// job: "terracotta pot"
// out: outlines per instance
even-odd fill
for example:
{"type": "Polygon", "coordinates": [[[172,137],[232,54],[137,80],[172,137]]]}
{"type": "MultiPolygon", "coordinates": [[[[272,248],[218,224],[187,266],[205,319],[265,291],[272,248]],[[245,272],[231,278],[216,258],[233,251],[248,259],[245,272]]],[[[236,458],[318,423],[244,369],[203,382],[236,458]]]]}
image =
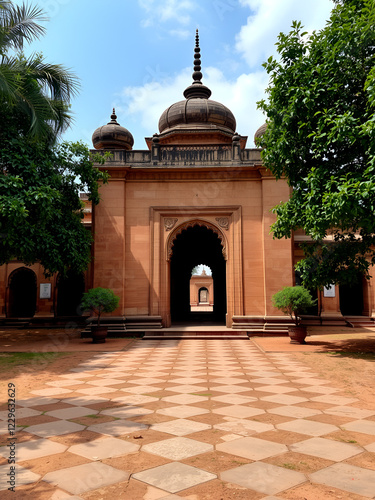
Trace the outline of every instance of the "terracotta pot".
{"type": "Polygon", "coordinates": [[[291,340],[289,341],[292,343],[296,343],[305,344],[305,338],[307,334],[307,328],[304,326],[292,326],[288,327],[288,333],[291,340]]]}
{"type": "Polygon", "coordinates": [[[91,335],[93,339],[93,343],[96,344],[101,343],[105,343],[108,331],[108,328],[104,326],[92,326],[91,329],[91,335]]]}

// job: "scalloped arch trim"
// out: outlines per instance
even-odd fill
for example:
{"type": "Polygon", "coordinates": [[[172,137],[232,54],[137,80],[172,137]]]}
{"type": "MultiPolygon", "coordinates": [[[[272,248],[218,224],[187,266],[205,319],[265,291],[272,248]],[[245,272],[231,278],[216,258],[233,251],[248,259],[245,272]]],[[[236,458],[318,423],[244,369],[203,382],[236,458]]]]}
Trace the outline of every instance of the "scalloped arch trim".
{"type": "Polygon", "coordinates": [[[191,227],[199,226],[201,227],[205,227],[215,233],[218,237],[220,241],[222,248],[222,253],[225,260],[227,260],[227,250],[226,239],[220,228],[211,222],[199,219],[195,219],[190,221],[183,223],[174,230],[170,235],[167,244],[167,261],[169,261],[173,253],[173,249],[174,243],[178,235],[179,235],[185,230],[191,227]]]}

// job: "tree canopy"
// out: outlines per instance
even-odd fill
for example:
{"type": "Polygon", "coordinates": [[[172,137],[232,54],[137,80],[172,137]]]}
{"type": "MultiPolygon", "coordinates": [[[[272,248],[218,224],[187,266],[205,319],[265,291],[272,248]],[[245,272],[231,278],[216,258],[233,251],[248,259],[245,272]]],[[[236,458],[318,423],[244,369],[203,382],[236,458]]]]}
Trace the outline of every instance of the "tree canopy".
{"type": "Polygon", "coordinates": [[[260,142],[264,164],[279,178],[285,176],[292,189],[290,200],[280,203],[274,210],[278,218],[271,228],[276,238],[291,237],[292,231],[302,228],[312,241],[303,245],[306,257],[297,265],[306,286],[320,286],[335,283],[347,283],[355,279],[359,272],[368,277],[375,260],[375,31],[375,0],[335,0],[335,6],[325,27],[318,32],[306,33],[299,22],[293,22],[290,34],[280,34],[277,42],[278,58],[270,57],[264,65],[270,77],[268,100],[257,103],[267,116],[267,129],[260,142]]]}
{"type": "Polygon", "coordinates": [[[31,6],[14,6],[11,2],[0,0],[0,266],[14,258],[28,265],[38,262],[43,266],[47,276],[55,272],[64,273],[68,270],[79,273],[86,269],[90,260],[91,234],[82,224],[83,206],[80,200],[80,192],[86,192],[94,205],[99,202],[98,183],[107,181],[107,174],[93,168],[93,161],[103,164],[106,157],[98,154],[91,158],[88,148],[80,143],[68,143],[56,144],[56,140],[71,122],[70,99],[77,89],[78,80],[61,66],[46,63],[41,55],[35,55],[25,58],[21,51],[23,46],[43,34],[45,29],[37,23],[44,19],[42,10],[31,6]]]}
{"type": "Polygon", "coordinates": [[[90,260],[91,234],[82,223],[84,208],[79,196],[80,192],[89,193],[89,199],[95,204],[99,202],[98,182],[107,180],[107,174],[93,168],[93,160],[103,164],[106,158],[98,154],[92,159],[87,147],[81,143],[63,143],[52,148],[44,143],[16,136],[0,142],[0,266],[13,258],[22,261],[28,265],[39,262],[44,266],[46,276],[56,272],[65,273],[68,269],[77,273],[85,271],[90,260]]]}
{"type": "Polygon", "coordinates": [[[52,142],[68,127],[71,122],[72,117],[69,110],[71,97],[75,94],[79,86],[78,80],[75,75],[61,65],[46,62],[42,54],[33,54],[27,58],[22,53],[25,43],[29,43],[43,35],[46,29],[38,23],[46,20],[41,9],[27,5],[16,6],[10,1],[0,0],[0,124],[7,115],[17,116],[19,132],[52,142]]]}

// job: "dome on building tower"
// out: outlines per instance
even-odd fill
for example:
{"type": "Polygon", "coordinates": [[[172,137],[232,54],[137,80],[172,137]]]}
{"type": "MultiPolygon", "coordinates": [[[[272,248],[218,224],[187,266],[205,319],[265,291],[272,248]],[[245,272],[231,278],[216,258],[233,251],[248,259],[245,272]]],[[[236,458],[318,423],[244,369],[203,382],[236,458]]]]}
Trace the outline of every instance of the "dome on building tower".
{"type": "Polygon", "coordinates": [[[263,125],[259,127],[257,131],[255,132],[254,137],[254,142],[257,147],[257,140],[263,136],[267,128],[267,123],[264,123],[263,125]]]}
{"type": "Polygon", "coordinates": [[[198,31],[197,29],[196,36],[193,82],[190,86],[186,88],[183,94],[186,99],[170,105],[162,114],[159,121],[159,137],[162,143],[176,144],[189,142],[189,139],[196,141],[198,136],[203,142],[214,143],[230,143],[235,132],[236,128],[236,121],[234,115],[227,107],[220,103],[210,99],[211,94],[211,90],[202,83],[201,63],[198,31]]]}
{"type": "Polygon", "coordinates": [[[113,113],[111,116],[111,121],[107,124],[96,129],[93,134],[92,137],[93,146],[97,149],[120,149],[131,150],[134,143],[133,135],[125,128],[119,125],[117,121],[116,122],[117,117],[115,113],[115,109],[113,109],[113,113]]]}

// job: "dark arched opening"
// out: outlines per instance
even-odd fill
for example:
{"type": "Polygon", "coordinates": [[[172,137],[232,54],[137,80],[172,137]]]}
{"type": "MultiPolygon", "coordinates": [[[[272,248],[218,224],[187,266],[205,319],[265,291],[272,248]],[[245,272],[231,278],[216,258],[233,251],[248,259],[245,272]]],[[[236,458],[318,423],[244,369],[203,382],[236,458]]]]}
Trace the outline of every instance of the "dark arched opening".
{"type": "Polygon", "coordinates": [[[35,273],[30,269],[23,267],[17,269],[10,274],[8,283],[9,285],[9,292],[8,317],[15,318],[28,318],[33,317],[36,311],[37,303],[37,278],[35,273]]]}
{"type": "Polygon", "coordinates": [[[340,285],[339,289],[340,309],[343,316],[362,316],[364,307],[363,284],[363,276],[358,273],[357,280],[352,283],[344,285],[340,285]]]}
{"type": "Polygon", "coordinates": [[[81,315],[82,313],[79,306],[80,306],[85,289],[85,282],[83,274],[78,274],[68,271],[66,276],[59,275],[57,281],[57,301],[56,316],[72,316],[81,315]]]}
{"type": "Polygon", "coordinates": [[[226,263],[223,254],[223,247],[217,234],[211,229],[197,224],[184,230],[176,236],[172,249],[170,265],[170,274],[171,316],[172,322],[203,321],[225,322],[226,310],[226,263]],[[190,311],[190,289],[191,269],[203,262],[211,268],[214,287],[213,293],[215,298],[213,311],[205,313],[195,313],[190,311]]]}

